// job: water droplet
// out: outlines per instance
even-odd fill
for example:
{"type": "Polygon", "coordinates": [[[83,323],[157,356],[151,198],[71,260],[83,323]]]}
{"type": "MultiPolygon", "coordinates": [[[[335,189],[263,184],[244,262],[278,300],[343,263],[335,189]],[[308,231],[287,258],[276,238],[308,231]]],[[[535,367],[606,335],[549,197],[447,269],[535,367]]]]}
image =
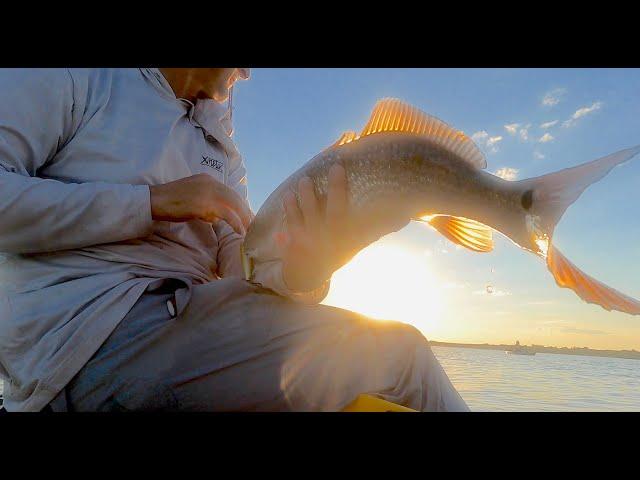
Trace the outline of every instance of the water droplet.
{"type": "Polygon", "coordinates": [[[486,292],[489,294],[493,294],[494,290],[494,287],[491,285],[487,285],[486,288],[486,292]]]}

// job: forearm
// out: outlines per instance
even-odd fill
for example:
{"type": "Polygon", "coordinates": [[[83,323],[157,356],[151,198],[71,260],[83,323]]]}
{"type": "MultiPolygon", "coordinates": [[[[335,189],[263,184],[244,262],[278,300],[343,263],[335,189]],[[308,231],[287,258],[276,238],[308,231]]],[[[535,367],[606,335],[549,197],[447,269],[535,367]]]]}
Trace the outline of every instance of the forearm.
{"type": "Polygon", "coordinates": [[[148,235],[153,230],[148,186],[99,183],[67,184],[62,182],[18,175],[0,168],[0,251],[11,253],[38,253],[77,248],[132,239],[148,235]]]}

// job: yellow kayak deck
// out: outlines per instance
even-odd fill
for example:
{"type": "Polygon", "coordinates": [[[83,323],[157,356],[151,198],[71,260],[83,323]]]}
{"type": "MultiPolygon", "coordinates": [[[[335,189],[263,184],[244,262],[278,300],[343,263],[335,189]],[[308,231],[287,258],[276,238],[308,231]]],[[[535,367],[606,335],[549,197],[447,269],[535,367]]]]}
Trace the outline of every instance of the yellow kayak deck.
{"type": "Polygon", "coordinates": [[[415,410],[381,399],[369,395],[363,394],[358,396],[355,400],[342,410],[344,412],[417,412],[415,410]]]}

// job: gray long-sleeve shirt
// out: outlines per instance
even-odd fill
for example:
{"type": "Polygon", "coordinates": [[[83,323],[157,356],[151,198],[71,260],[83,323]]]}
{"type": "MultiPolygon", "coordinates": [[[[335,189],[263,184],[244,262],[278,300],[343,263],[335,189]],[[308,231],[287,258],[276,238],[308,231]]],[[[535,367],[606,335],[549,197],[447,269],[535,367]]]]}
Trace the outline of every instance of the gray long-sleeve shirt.
{"type": "MultiPolygon", "coordinates": [[[[179,279],[186,285],[177,294],[178,314],[189,301],[191,285],[213,281],[226,275],[241,275],[239,248],[242,238],[223,221],[213,225],[200,221],[177,223],[152,221],[148,185],[160,184],[203,172],[214,176],[247,198],[245,167],[221,120],[225,109],[213,100],[198,101],[195,105],[176,97],[158,69],[96,69],[0,70],[0,253],[0,335],[0,375],[5,381],[5,407],[11,411],[35,411],[44,408],[93,355],[146,289],[153,289],[167,279],[179,279]]],[[[256,267],[256,281],[298,302],[317,303],[327,294],[328,283],[319,290],[302,295],[291,293],[283,282],[280,262],[256,267]]]]}

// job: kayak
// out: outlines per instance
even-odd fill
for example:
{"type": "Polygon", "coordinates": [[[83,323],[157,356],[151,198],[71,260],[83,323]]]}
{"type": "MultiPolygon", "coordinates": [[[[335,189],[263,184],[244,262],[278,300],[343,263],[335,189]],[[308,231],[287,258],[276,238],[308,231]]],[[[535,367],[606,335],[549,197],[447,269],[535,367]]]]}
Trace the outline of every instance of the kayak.
{"type": "Polygon", "coordinates": [[[417,412],[417,411],[391,402],[371,396],[372,395],[361,394],[354,401],[342,410],[344,412],[417,412]]]}

